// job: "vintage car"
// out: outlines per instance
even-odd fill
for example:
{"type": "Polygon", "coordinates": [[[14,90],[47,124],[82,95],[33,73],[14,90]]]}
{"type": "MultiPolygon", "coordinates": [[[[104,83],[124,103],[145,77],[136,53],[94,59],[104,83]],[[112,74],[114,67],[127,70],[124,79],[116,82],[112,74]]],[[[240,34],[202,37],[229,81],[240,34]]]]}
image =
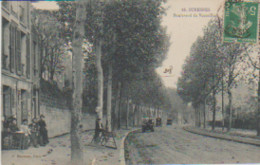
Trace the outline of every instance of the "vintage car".
{"type": "Polygon", "coordinates": [[[162,126],[162,122],[161,118],[157,117],[159,118],[156,118],[156,127],[162,126]]]}
{"type": "Polygon", "coordinates": [[[168,125],[172,125],[172,119],[168,118],[167,121],[166,125],[167,124],[168,125]]]}
{"type": "Polygon", "coordinates": [[[154,131],[154,124],[152,119],[148,119],[144,118],[142,124],[142,132],[144,132],[148,130],[152,131],[153,133],[154,131]]]}

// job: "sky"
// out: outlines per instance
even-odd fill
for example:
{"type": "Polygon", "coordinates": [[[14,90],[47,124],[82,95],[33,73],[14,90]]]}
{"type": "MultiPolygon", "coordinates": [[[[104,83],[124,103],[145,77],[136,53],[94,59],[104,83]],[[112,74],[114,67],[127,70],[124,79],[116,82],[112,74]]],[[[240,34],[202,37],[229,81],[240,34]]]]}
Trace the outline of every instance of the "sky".
{"type": "MultiPolygon", "coordinates": [[[[203,35],[203,29],[212,18],[217,14],[222,16],[223,10],[217,12],[220,7],[223,6],[224,0],[168,0],[165,6],[167,9],[166,15],[163,17],[162,24],[164,26],[167,28],[167,33],[170,37],[171,44],[168,51],[166,60],[164,61],[162,66],[156,70],[158,74],[162,77],[163,82],[167,87],[176,88],[177,81],[181,74],[183,64],[187,56],[189,56],[190,50],[191,45],[195,42],[198,37],[203,35]],[[165,69],[172,71],[170,72],[164,73],[165,69]]],[[[47,9],[57,9],[58,7],[55,2],[38,2],[33,4],[36,8],[47,9]]]]}
{"type": "MultiPolygon", "coordinates": [[[[167,54],[167,59],[163,62],[163,66],[157,69],[157,72],[161,75],[165,85],[168,87],[176,88],[177,81],[181,74],[182,69],[182,65],[184,64],[185,59],[189,56],[190,50],[191,45],[195,42],[198,36],[203,36],[203,28],[206,26],[210,19],[212,19],[217,12],[221,5],[222,7],[224,2],[223,0],[177,0],[168,0],[167,5],[168,10],[166,16],[164,16],[162,24],[167,27],[167,32],[170,37],[171,45],[167,54]],[[165,69],[171,67],[171,65],[173,69],[171,74],[167,73],[167,74],[163,73],[165,69]],[[195,8],[199,8],[200,11],[196,11],[195,8]],[[199,17],[195,17],[196,14],[199,17]]],[[[222,15],[224,10],[220,10],[218,15],[222,15]]]]}

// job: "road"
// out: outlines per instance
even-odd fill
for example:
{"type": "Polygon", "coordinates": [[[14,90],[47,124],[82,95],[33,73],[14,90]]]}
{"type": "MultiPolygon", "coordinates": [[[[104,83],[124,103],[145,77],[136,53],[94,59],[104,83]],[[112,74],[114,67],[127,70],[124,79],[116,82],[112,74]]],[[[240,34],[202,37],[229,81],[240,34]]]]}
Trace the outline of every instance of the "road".
{"type": "Polygon", "coordinates": [[[260,147],[229,141],[212,138],[194,134],[185,131],[180,127],[175,125],[171,126],[161,127],[156,127],[154,132],[141,133],[141,131],[134,133],[129,135],[126,141],[126,163],[129,164],[196,164],[219,163],[260,163],[260,147]]]}

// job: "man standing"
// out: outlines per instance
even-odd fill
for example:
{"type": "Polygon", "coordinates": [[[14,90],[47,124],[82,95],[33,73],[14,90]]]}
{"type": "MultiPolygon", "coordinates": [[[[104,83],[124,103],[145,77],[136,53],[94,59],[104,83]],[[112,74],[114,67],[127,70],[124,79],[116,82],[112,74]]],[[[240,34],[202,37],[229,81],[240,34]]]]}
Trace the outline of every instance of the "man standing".
{"type": "Polygon", "coordinates": [[[99,117],[96,121],[96,125],[94,139],[95,143],[98,143],[100,140],[100,132],[101,134],[103,130],[103,126],[100,118],[99,117]]]}
{"type": "Polygon", "coordinates": [[[46,128],[46,124],[44,120],[45,116],[44,115],[40,115],[40,120],[38,121],[39,129],[40,145],[43,146],[44,146],[49,143],[48,137],[48,133],[46,128]]]}

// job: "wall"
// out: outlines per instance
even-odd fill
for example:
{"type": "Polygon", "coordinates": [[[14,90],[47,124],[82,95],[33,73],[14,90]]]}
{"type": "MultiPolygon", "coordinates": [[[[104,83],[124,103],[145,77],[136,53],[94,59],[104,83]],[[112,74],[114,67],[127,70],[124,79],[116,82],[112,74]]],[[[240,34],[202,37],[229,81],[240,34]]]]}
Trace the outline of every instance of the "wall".
{"type": "MultiPolygon", "coordinates": [[[[48,131],[48,135],[49,137],[53,137],[59,135],[70,132],[70,111],[67,109],[63,109],[52,107],[42,104],[41,103],[40,108],[41,114],[43,114],[45,115],[45,119],[47,126],[48,131]]],[[[82,118],[83,129],[86,130],[95,128],[95,116],[86,114],[84,114],[82,118]]]]}

